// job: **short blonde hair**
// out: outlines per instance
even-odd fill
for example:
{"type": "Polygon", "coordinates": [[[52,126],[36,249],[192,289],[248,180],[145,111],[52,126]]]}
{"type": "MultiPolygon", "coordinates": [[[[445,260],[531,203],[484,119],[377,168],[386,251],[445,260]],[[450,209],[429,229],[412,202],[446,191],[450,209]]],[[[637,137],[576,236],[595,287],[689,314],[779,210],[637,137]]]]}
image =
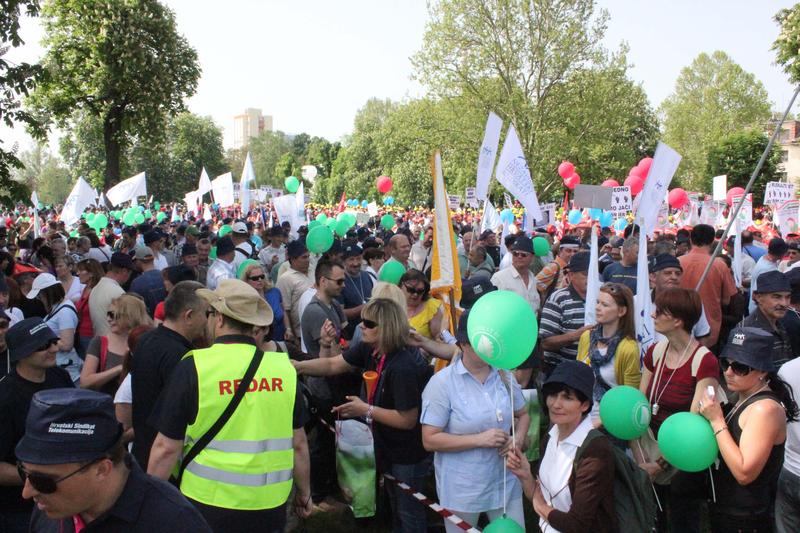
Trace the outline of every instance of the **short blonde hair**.
{"type": "Polygon", "coordinates": [[[130,294],[124,294],[111,301],[111,305],[115,307],[115,320],[124,325],[126,329],[131,330],[139,326],[153,326],[153,322],[148,313],[147,307],[144,302],[138,295],[130,294]]]}
{"type": "Polygon", "coordinates": [[[242,281],[247,282],[251,271],[255,269],[261,269],[265,276],[264,283],[265,290],[271,289],[273,285],[270,277],[267,271],[264,266],[259,263],[251,263],[246,266],[243,270],[239,279],[242,281]]]}
{"type": "Polygon", "coordinates": [[[380,298],[390,299],[394,301],[404,309],[407,304],[406,297],[402,290],[396,285],[381,281],[379,281],[374,286],[371,295],[371,299],[380,298]]]}
{"type": "Polygon", "coordinates": [[[410,327],[405,308],[392,299],[373,297],[363,308],[361,314],[364,319],[374,321],[377,325],[377,333],[378,337],[377,346],[378,350],[385,354],[393,353],[408,346],[410,327]]]}

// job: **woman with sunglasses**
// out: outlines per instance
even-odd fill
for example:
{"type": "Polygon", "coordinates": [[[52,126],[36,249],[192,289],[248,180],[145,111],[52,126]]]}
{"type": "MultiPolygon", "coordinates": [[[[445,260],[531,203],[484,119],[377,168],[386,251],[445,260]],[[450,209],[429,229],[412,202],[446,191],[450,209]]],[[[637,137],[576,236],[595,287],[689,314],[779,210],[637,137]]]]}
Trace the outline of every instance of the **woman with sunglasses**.
{"type": "Polygon", "coordinates": [[[96,336],[89,344],[83,368],[81,374],[80,387],[90,389],[97,390],[113,396],[117,390],[123,370],[123,362],[128,352],[128,337],[131,330],[140,326],[153,326],[146,307],[142,299],[132,294],[124,294],[111,301],[107,315],[109,326],[109,336],[96,336]]]}
{"type": "Polygon", "coordinates": [[[240,280],[244,281],[255,289],[265,299],[272,309],[273,313],[273,320],[271,332],[272,340],[277,341],[283,341],[285,332],[284,321],[284,311],[280,290],[273,286],[264,269],[260,262],[250,259],[243,261],[239,267],[237,273],[240,280]]]}
{"type": "MultiPolygon", "coordinates": [[[[582,334],[579,341],[577,359],[591,366],[595,376],[592,417],[595,424],[599,425],[599,404],[605,392],[616,386],[623,385],[639,388],[641,377],[639,354],[639,346],[636,340],[634,317],[633,294],[627,286],[619,283],[605,283],[599,290],[595,308],[596,326],[582,334]]],[[[625,444],[620,441],[614,441],[618,444],[625,444]]]]}
{"type": "MultiPolygon", "coordinates": [[[[378,375],[376,387],[369,394],[363,389],[360,397],[346,396],[347,402],[333,409],[342,418],[364,418],[367,423],[372,425],[378,471],[389,473],[419,491],[423,489],[431,462],[429,455],[423,447],[419,419],[422,392],[430,376],[430,367],[417,349],[409,345],[409,324],[404,309],[392,300],[374,297],[362,308],[362,342],[341,355],[334,326],[327,320],[321,330],[319,359],[293,363],[299,374],[314,376],[332,376],[354,371],[375,371],[378,375]]],[[[387,483],[394,523],[394,531],[409,533],[425,533],[427,529],[425,508],[412,497],[400,491],[392,483],[387,483]]]]}
{"type": "Polygon", "coordinates": [[[701,507],[706,495],[694,495],[692,490],[702,483],[702,474],[678,472],[668,464],[659,451],[657,443],[658,431],[665,419],[674,413],[690,411],[697,414],[703,393],[709,387],[719,390],[719,371],[717,358],[694,338],[691,333],[700,316],[701,310],[700,296],[696,291],[680,288],[669,288],[662,291],[656,296],[653,317],[655,330],[665,338],[649,348],[643,360],[643,370],[640,390],[648,399],[651,406],[651,420],[648,432],[632,446],[633,458],[651,477],[664,510],[658,516],[658,531],[666,531],[667,512],[670,516],[670,532],[699,531],[701,507]]]}
{"type": "Polygon", "coordinates": [[[59,336],[57,364],[69,372],[72,378],[77,384],[83,363],[76,350],[76,332],[79,320],[78,312],[74,304],[67,298],[63,286],[52,274],[42,273],[35,278],[31,290],[27,295],[28,299],[38,299],[42,304],[47,314],[44,319],[48,326],[59,336]]]}
{"type": "Polygon", "coordinates": [[[424,274],[418,270],[408,269],[399,280],[398,285],[403,291],[406,297],[406,309],[409,323],[421,336],[437,340],[444,328],[444,314],[442,302],[435,298],[431,298],[429,294],[430,288],[430,283],[424,274]]]}
{"type": "MultiPolygon", "coordinates": [[[[503,511],[521,527],[525,526],[521,484],[513,474],[503,468],[506,454],[512,446],[522,447],[530,422],[524,398],[518,385],[511,372],[497,370],[489,365],[477,355],[470,344],[467,332],[467,323],[469,312],[465,312],[460,319],[456,337],[460,352],[449,366],[434,375],[424,390],[421,416],[423,444],[427,450],[435,452],[436,483],[441,505],[452,511],[469,523],[475,524],[481,513],[486,513],[490,521],[502,515],[503,511]],[[512,438],[512,423],[515,429],[516,443],[512,438]],[[513,389],[515,413],[511,412],[513,389]],[[503,484],[507,498],[503,501],[503,484]]],[[[450,533],[462,531],[458,526],[445,520],[445,530],[450,533]]]]}
{"type": "Polygon", "coordinates": [[[773,334],[758,328],[742,327],[734,329],[721,354],[720,362],[728,389],[739,395],[739,401],[722,409],[718,399],[706,392],[698,403],[699,412],[711,423],[719,449],[721,460],[718,472],[714,472],[716,502],[711,508],[711,528],[713,532],[743,531],[772,532],[775,523],[773,510],[777,489],[777,483],[783,461],[788,422],[798,421],[798,408],[791,389],[776,373],[772,356],[773,334]]]}

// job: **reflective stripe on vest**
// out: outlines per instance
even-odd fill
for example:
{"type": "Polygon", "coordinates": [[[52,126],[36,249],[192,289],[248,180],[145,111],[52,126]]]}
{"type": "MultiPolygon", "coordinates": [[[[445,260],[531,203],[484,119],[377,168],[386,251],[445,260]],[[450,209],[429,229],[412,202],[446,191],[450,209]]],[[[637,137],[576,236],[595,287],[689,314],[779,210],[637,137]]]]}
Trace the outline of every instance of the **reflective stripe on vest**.
{"type": "MultiPolygon", "coordinates": [[[[291,490],[294,454],[293,447],[293,414],[296,391],[296,372],[285,353],[266,353],[238,408],[212,441],[200,452],[184,471],[180,488],[184,495],[207,505],[236,510],[258,510],[275,508],[285,503],[291,490]]],[[[190,352],[186,357],[194,357],[198,380],[198,410],[196,420],[187,428],[184,447],[184,455],[216,421],[229,403],[255,352],[255,346],[248,344],[217,344],[209,348],[190,352]]]]}

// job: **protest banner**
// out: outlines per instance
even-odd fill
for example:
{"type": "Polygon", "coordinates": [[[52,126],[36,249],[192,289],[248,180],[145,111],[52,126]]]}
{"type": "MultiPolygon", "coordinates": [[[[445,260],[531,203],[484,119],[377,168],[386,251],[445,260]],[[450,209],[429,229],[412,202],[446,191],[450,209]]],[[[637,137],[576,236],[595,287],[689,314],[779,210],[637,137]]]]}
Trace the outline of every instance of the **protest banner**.
{"type": "Polygon", "coordinates": [[[630,187],[626,186],[621,186],[619,187],[613,187],[612,192],[611,211],[615,219],[625,217],[632,209],[632,202],[631,198],[630,187]]]}
{"type": "Polygon", "coordinates": [[[791,200],[795,199],[795,183],[777,182],[772,181],[766,184],[764,201],[764,205],[781,205],[791,200]]]}

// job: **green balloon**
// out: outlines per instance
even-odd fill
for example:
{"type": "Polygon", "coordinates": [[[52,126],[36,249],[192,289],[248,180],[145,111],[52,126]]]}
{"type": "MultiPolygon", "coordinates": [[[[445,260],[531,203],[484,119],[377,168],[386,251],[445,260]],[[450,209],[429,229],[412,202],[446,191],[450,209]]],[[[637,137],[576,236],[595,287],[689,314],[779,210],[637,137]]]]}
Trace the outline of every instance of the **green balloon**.
{"type": "Polygon", "coordinates": [[[135,215],[136,214],[138,213],[138,209],[137,209],[134,207],[129,207],[125,212],[126,214],[130,213],[135,215]]]}
{"type": "Polygon", "coordinates": [[[311,220],[308,224],[308,229],[309,231],[314,228],[323,225],[320,221],[315,219],[316,220],[311,220]]]}
{"type": "Polygon", "coordinates": [[[152,214],[151,210],[148,209],[144,211],[144,215],[147,220],[148,218],[148,220],[152,218],[152,214]]]}
{"type": "Polygon", "coordinates": [[[156,221],[160,223],[167,218],[167,217],[166,213],[162,212],[158,212],[158,213],[156,216],[156,221]]]}
{"type": "Polygon", "coordinates": [[[298,189],[300,184],[298,178],[294,176],[290,176],[285,179],[285,186],[287,190],[291,193],[295,193],[298,189]]]}
{"type": "Polygon", "coordinates": [[[379,280],[390,283],[394,285],[398,284],[400,279],[406,271],[405,267],[399,262],[395,260],[388,260],[382,267],[379,272],[379,280]]]}
{"type": "Polygon", "coordinates": [[[648,401],[644,394],[634,387],[626,386],[618,386],[610,389],[603,396],[600,403],[600,415],[604,426],[613,436],[626,441],[638,438],[646,432],[651,418],[651,409],[648,401]]]}
{"type": "Polygon", "coordinates": [[[128,226],[133,226],[135,223],[135,214],[133,213],[125,213],[124,217],[122,219],[123,223],[128,226]]]}
{"type": "Polygon", "coordinates": [[[545,256],[549,253],[550,249],[550,245],[548,241],[543,237],[535,237],[533,240],[533,247],[535,255],[541,257],[545,256]]]}
{"type": "Polygon", "coordinates": [[[69,235],[71,236],[69,237],[77,238],[79,235],[77,230],[72,230],[69,235]]]}
{"type": "Polygon", "coordinates": [[[226,224],[225,223],[220,229],[218,233],[218,237],[223,237],[232,231],[232,227],[230,225],[226,224]]]}
{"type": "Polygon", "coordinates": [[[92,212],[87,214],[86,213],[85,219],[87,223],[92,227],[96,214],[92,212]]]}
{"type": "Polygon", "coordinates": [[[332,218],[329,218],[326,222],[326,227],[327,227],[332,231],[334,230],[337,224],[337,220],[332,218]]]}
{"type": "Polygon", "coordinates": [[[134,215],[134,219],[137,224],[141,224],[144,223],[145,219],[144,215],[142,213],[138,213],[134,215]]]}
{"type": "Polygon", "coordinates": [[[108,218],[105,214],[97,214],[94,218],[94,227],[99,230],[106,227],[108,224],[108,218]]]}
{"type": "Polygon", "coordinates": [[[345,219],[348,223],[348,228],[355,226],[357,222],[357,220],[356,216],[352,213],[346,213],[347,217],[345,219]]]}
{"type": "Polygon", "coordinates": [[[311,253],[324,253],[332,246],[334,239],[333,233],[329,227],[321,225],[310,230],[306,238],[306,246],[311,253]]]}
{"type": "Polygon", "coordinates": [[[339,221],[345,220],[347,217],[347,213],[343,212],[342,212],[337,215],[336,220],[339,221]]]}
{"type": "Polygon", "coordinates": [[[689,412],[678,412],[668,417],[659,428],[658,435],[658,441],[659,449],[668,462],[680,470],[688,472],[698,472],[704,470],[714,463],[718,455],[718,447],[714,433],[709,422],[701,415],[689,412]]]}
{"type": "Polygon", "coordinates": [[[487,525],[483,530],[484,533],[524,533],[525,529],[512,519],[508,518],[505,515],[494,520],[487,525]]]}
{"type": "Polygon", "coordinates": [[[209,253],[209,258],[212,259],[216,259],[217,257],[217,247],[213,245],[209,253]]]}
{"type": "Polygon", "coordinates": [[[350,227],[349,221],[348,219],[344,219],[337,222],[334,230],[337,235],[341,237],[345,236],[350,227]]]}
{"type": "Polygon", "coordinates": [[[471,346],[484,361],[495,367],[510,370],[519,366],[530,356],[535,345],[538,334],[536,315],[525,299],[513,292],[505,290],[490,292],[478,299],[469,314],[467,330],[471,346]]]}
{"type": "Polygon", "coordinates": [[[327,221],[328,217],[327,216],[323,211],[322,213],[320,213],[316,216],[315,220],[323,224],[327,221]]]}
{"type": "Polygon", "coordinates": [[[395,224],[395,220],[393,216],[389,214],[386,214],[381,217],[380,222],[381,227],[389,232],[393,228],[395,224]]]}
{"type": "Polygon", "coordinates": [[[159,211],[161,206],[159,201],[155,201],[154,204],[154,208],[159,211]]]}

